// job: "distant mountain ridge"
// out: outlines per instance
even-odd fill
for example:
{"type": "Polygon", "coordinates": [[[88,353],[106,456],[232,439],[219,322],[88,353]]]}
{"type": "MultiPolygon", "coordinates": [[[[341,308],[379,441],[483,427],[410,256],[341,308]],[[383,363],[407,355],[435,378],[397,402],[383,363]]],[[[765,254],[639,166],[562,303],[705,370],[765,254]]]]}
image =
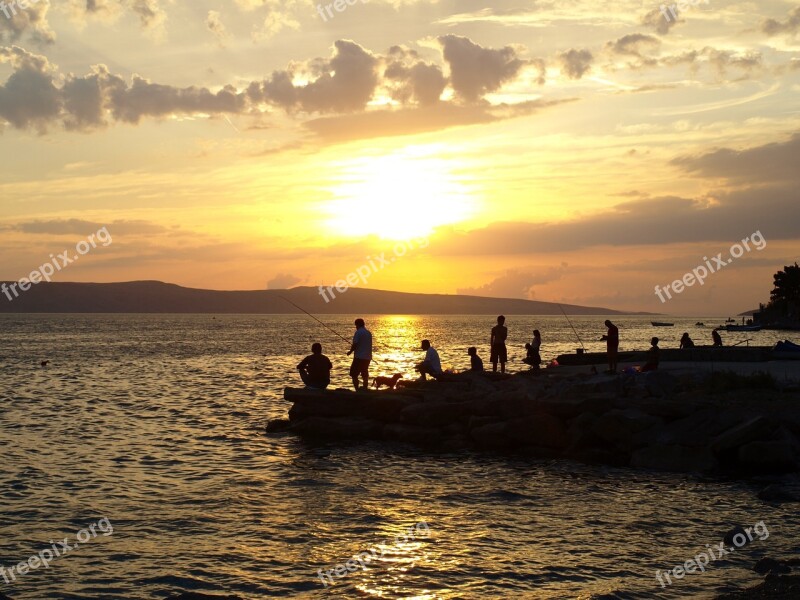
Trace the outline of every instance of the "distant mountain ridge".
{"type": "MultiPolygon", "coordinates": [[[[0,294],[0,313],[181,313],[218,314],[291,314],[300,312],[287,299],[313,314],[482,314],[553,315],[562,314],[557,303],[518,299],[505,299],[474,296],[408,293],[357,288],[351,288],[326,303],[316,287],[299,287],[283,290],[222,291],[189,288],[157,281],[135,281],[116,283],[38,283],[9,302],[5,294],[0,294]]],[[[589,315],[650,314],[646,313],[627,313],[600,307],[589,307],[564,304],[563,309],[570,315],[589,315]]]]}

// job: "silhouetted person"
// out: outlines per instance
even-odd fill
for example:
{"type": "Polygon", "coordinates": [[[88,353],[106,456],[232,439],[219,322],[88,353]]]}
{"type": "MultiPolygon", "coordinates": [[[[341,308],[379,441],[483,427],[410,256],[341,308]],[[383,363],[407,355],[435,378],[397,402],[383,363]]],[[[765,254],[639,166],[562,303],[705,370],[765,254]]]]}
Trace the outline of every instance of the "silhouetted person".
{"type": "Polygon", "coordinates": [[[613,324],[610,320],[606,320],[604,325],[608,328],[607,335],[607,351],[609,368],[609,372],[616,373],[618,361],[619,337],[618,327],[613,324]]]}
{"type": "Polygon", "coordinates": [[[530,344],[526,343],[525,347],[527,351],[527,357],[522,361],[531,366],[535,369],[539,368],[541,362],[540,349],[542,340],[541,339],[541,335],[539,330],[533,330],[533,339],[530,344]]]}
{"type": "Polygon", "coordinates": [[[369,367],[372,357],[372,334],[366,329],[364,320],[359,318],[354,321],[356,329],[351,348],[347,354],[355,353],[350,369],[350,373],[355,390],[358,391],[359,387],[359,376],[361,376],[363,383],[362,389],[367,391],[369,379],[369,367]]]}
{"type": "Polygon", "coordinates": [[[505,364],[507,361],[507,349],[505,344],[508,332],[506,327],[504,326],[505,318],[503,315],[497,316],[497,325],[491,329],[490,346],[490,360],[493,366],[493,371],[496,372],[498,359],[501,365],[501,372],[505,373],[505,364]]]}
{"type": "Polygon", "coordinates": [[[723,345],[722,339],[718,331],[719,330],[713,329],[712,332],[713,347],[722,347],[723,345]]]}
{"type": "Polygon", "coordinates": [[[477,351],[476,347],[469,347],[468,350],[468,354],[470,357],[471,366],[469,370],[473,371],[484,372],[484,367],[482,359],[477,355],[477,351]]]}
{"type": "Polygon", "coordinates": [[[689,348],[694,348],[695,346],[694,342],[689,336],[688,332],[685,332],[682,337],[680,341],[680,349],[689,348]]]}
{"type": "Polygon", "coordinates": [[[438,379],[442,372],[441,364],[439,356],[436,350],[431,345],[428,339],[421,341],[421,349],[426,351],[425,359],[414,368],[420,373],[420,381],[426,381],[426,375],[431,375],[434,379],[438,379]]]}
{"type": "Polygon", "coordinates": [[[640,371],[644,372],[657,370],[659,363],[659,357],[660,351],[658,347],[659,339],[660,338],[654,337],[651,340],[651,348],[647,352],[647,359],[645,364],[640,371]]]}
{"type": "Polygon", "coordinates": [[[333,366],[328,357],[322,354],[322,347],[320,343],[314,343],[311,348],[312,354],[303,359],[297,366],[303,383],[308,387],[318,389],[326,389],[330,383],[330,372],[333,366]]]}

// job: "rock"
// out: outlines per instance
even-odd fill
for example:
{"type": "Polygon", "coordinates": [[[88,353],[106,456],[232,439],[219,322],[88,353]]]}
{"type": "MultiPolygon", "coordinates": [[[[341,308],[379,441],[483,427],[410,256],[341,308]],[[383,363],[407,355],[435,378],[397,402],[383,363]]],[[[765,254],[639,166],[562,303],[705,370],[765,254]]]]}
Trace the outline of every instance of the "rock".
{"type": "Polygon", "coordinates": [[[512,420],[506,424],[506,434],[515,444],[555,449],[565,449],[569,444],[569,439],[562,423],[559,418],[546,414],[540,414],[512,420]]]}
{"type": "Polygon", "coordinates": [[[787,600],[794,600],[800,597],[800,576],[794,575],[767,575],[764,582],[755,587],[744,590],[721,595],[717,597],[717,600],[754,600],[758,599],[787,600]]]}
{"type": "Polygon", "coordinates": [[[465,413],[463,403],[446,403],[442,402],[428,403],[423,402],[404,407],[400,413],[400,419],[402,422],[427,426],[437,426],[446,425],[460,420],[465,417],[465,413]]]}
{"type": "Polygon", "coordinates": [[[738,525],[726,533],[723,539],[725,546],[743,547],[749,544],[751,540],[748,537],[745,529],[741,526],[738,525]],[[738,544],[737,542],[741,541],[742,537],[744,539],[744,543],[738,544]]]}
{"type": "Polygon", "coordinates": [[[470,441],[466,436],[460,435],[456,435],[445,438],[441,443],[441,450],[448,452],[455,452],[467,449],[470,445],[470,441]]]}
{"type": "Polygon", "coordinates": [[[0,600],[12,600],[12,598],[0,592],[0,600]]]}
{"type": "Polygon", "coordinates": [[[288,430],[291,426],[291,422],[287,419],[274,419],[269,421],[266,427],[266,433],[273,433],[282,432],[288,430]]]}
{"type": "MultiPolygon", "coordinates": [[[[634,444],[634,435],[647,429],[663,425],[663,421],[659,418],[645,413],[635,408],[629,408],[624,410],[616,409],[600,416],[595,422],[592,429],[593,433],[606,442],[614,444],[624,449],[631,449],[634,444]]],[[[646,442],[642,442],[634,445],[642,445],[646,442]]]]}
{"type": "Polygon", "coordinates": [[[366,401],[362,405],[360,411],[361,416],[386,423],[399,421],[402,411],[411,406],[422,404],[422,400],[406,395],[402,395],[391,392],[385,392],[380,394],[374,394],[366,401]]]}
{"type": "Polygon", "coordinates": [[[757,561],[752,570],[759,574],[764,575],[769,573],[782,574],[790,573],[792,569],[785,561],[781,561],[765,557],[757,561]]]}
{"type": "Polygon", "coordinates": [[[659,398],[672,395],[677,387],[678,383],[674,376],[665,371],[652,371],[645,374],[645,387],[650,395],[654,396],[659,398]]]}
{"type": "Polygon", "coordinates": [[[726,431],[715,438],[712,442],[711,446],[714,452],[718,454],[760,439],[768,434],[770,427],[768,421],[762,416],[757,416],[726,431]]]}
{"type": "Polygon", "coordinates": [[[757,496],[760,499],[767,502],[783,503],[800,502],[800,496],[794,494],[779,484],[771,484],[760,491],[757,496]]]}
{"type": "Polygon", "coordinates": [[[483,425],[470,429],[469,435],[480,447],[493,449],[508,448],[511,444],[511,440],[507,433],[506,423],[499,422],[483,425]]]}
{"type": "Polygon", "coordinates": [[[386,439],[424,446],[430,446],[439,444],[443,437],[441,429],[434,427],[405,424],[395,424],[391,423],[383,426],[383,435],[386,439]]]}
{"type": "Polygon", "coordinates": [[[659,444],[635,450],[631,458],[631,466],[665,471],[680,472],[705,472],[714,470],[717,466],[717,462],[709,449],[704,447],[690,447],[674,445],[664,445],[659,444]]]}
{"type": "Polygon", "coordinates": [[[573,419],[569,423],[568,432],[571,448],[575,449],[598,445],[602,441],[594,432],[593,427],[599,417],[592,413],[585,413],[573,419]]]}
{"type": "Polygon", "coordinates": [[[593,394],[588,396],[576,397],[559,397],[547,396],[537,399],[536,404],[537,411],[548,413],[563,419],[570,419],[585,413],[601,414],[610,410],[614,397],[606,394],[593,394]]]}
{"type": "Polygon", "coordinates": [[[382,432],[381,424],[372,420],[360,418],[349,418],[309,417],[293,424],[293,430],[302,435],[319,438],[364,439],[380,439],[382,432]]]}
{"type": "Polygon", "coordinates": [[[760,472],[788,472],[796,470],[797,466],[792,445],[784,441],[758,441],[749,443],[740,447],[738,453],[739,462],[745,468],[760,472]]]}
{"type": "Polygon", "coordinates": [[[710,439],[729,429],[739,423],[739,418],[729,413],[721,413],[717,410],[704,409],[662,426],[656,426],[643,432],[637,436],[637,442],[646,442],[670,445],[695,446],[707,446],[710,439]]]}

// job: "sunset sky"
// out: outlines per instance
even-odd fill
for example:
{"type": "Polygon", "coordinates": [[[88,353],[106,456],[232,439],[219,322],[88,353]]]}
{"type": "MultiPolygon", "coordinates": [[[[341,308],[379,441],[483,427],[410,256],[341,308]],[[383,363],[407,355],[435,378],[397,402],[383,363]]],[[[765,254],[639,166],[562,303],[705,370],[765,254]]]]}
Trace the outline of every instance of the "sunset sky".
{"type": "Polygon", "coordinates": [[[305,0],[40,0],[0,16],[0,280],[17,280],[105,225],[113,239],[55,275],[54,281],[160,280],[192,287],[230,290],[333,284],[375,256],[403,247],[407,254],[370,276],[367,287],[412,292],[467,293],[690,315],[731,315],[767,301],[774,271],[798,260],[800,228],[800,3],[779,1],[739,2],[702,0],[668,21],[654,1],[491,1],[341,0],[342,12],[305,0]],[[653,287],[666,285],[758,230],[767,242],[662,305],[653,287]]]}

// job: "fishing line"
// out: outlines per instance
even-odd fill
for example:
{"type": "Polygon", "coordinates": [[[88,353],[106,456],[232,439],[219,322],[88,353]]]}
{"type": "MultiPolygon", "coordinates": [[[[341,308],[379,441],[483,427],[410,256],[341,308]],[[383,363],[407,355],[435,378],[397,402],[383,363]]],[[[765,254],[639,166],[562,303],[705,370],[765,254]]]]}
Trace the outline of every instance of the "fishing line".
{"type": "Polygon", "coordinates": [[[569,318],[560,303],[558,305],[561,311],[564,315],[576,336],[584,352],[584,354],[586,350],[583,343],[581,339],[569,318]]]}

